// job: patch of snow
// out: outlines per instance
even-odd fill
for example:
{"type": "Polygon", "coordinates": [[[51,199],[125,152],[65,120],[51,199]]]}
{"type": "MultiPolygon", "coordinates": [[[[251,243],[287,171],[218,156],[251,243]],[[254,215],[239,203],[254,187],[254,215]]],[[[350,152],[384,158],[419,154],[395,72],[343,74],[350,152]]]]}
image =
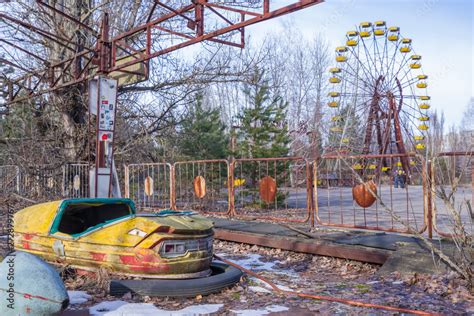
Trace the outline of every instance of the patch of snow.
{"type": "Polygon", "coordinates": [[[176,311],[177,314],[172,313],[172,315],[205,315],[216,312],[224,306],[223,304],[207,304],[203,305],[189,306],[179,311],[176,311]]]}
{"type": "Polygon", "coordinates": [[[265,307],[265,309],[253,310],[250,309],[246,310],[230,310],[237,315],[242,316],[258,316],[270,314],[270,313],[275,312],[287,311],[290,309],[284,306],[274,305],[272,305],[270,306],[265,307]]]}
{"type": "Polygon", "coordinates": [[[367,282],[365,283],[370,285],[371,284],[376,284],[380,282],[381,281],[368,281],[370,282],[367,282]]]}
{"type": "MultiPolygon", "coordinates": [[[[237,259],[233,258],[230,260],[238,265],[250,270],[261,270],[274,271],[274,266],[280,261],[274,261],[262,262],[260,259],[262,256],[258,254],[246,254],[245,257],[237,259]]],[[[224,254],[218,254],[218,256],[225,257],[230,255],[224,254]]]]}
{"type": "Polygon", "coordinates": [[[271,293],[271,291],[262,287],[258,286],[249,286],[248,289],[254,292],[267,293],[271,293]]]}
{"type": "Polygon", "coordinates": [[[271,312],[277,312],[288,311],[289,309],[289,308],[285,306],[275,305],[271,305],[273,306],[266,307],[266,311],[267,310],[271,312]]]}
{"type": "Polygon", "coordinates": [[[124,305],[128,304],[128,303],[124,301],[117,300],[115,301],[108,301],[102,302],[89,308],[89,311],[90,315],[95,316],[106,315],[105,313],[116,310],[117,309],[124,305]]]}
{"type": "Polygon", "coordinates": [[[265,262],[261,261],[262,256],[259,254],[247,254],[242,256],[242,258],[236,258],[232,255],[221,253],[216,255],[222,257],[227,257],[232,256],[232,259],[227,259],[234,263],[247,269],[254,271],[268,271],[279,274],[283,274],[292,276],[294,278],[299,278],[298,274],[291,269],[281,269],[274,266],[283,262],[277,260],[265,262]]]}
{"type": "Polygon", "coordinates": [[[392,283],[392,284],[397,285],[403,284],[405,282],[401,281],[395,281],[393,282],[392,283]]]}
{"type": "Polygon", "coordinates": [[[69,301],[71,305],[78,304],[82,304],[86,302],[90,299],[91,299],[91,295],[87,294],[87,292],[85,291],[68,291],[69,301]]]}
{"type": "Polygon", "coordinates": [[[148,303],[129,303],[122,301],[111,301],[109,302],[102,302],[90,308],[89,311],[90,315],[95,316],[121,316],[162,315],[178,316],[197,315],[206,315],[217,312],[221,308],[223,307],[223,304],[217,304],[195,305],[189,306],[180,310],[172,311],[174,310],[163,310],[158,308],[152,304],[148,303]]]}
{"type": "MultiPolygon", "coordinates": [[[[267,283],[259,279],[252,277],[250,279],[255,282],[259,284],[268,289],[273,291],[273,288],[267,283]]],[[[280,290],[287,291],[296,291],[284,285],[279,284],[275,283],[274,283],[280,290]]]]}
{"type": "Polygon", "coordinates": [[[286,291],[294,291],[294,290],[286,286],[278,284],[275,285],[281,290],[286,291]]]}

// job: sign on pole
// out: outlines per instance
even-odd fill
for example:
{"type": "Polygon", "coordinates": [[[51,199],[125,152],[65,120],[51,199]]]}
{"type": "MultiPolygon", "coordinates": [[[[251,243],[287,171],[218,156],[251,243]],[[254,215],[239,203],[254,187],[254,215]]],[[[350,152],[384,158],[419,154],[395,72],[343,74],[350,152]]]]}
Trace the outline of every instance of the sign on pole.
{"type": "Polygon", "coordinates": [[[95,166],[91,172],[91,197],[108,197],[117,196],[117,191],[119,195],[121,190],[117,190],[116,184],[112,185],[114,176],[114,165],[113,161],[114,147],[114,137],[116,117],[117,99],[117,80],[100,76],[89,84],[89,109],[91,114],[96,114],[96,159],[95,166]]]}

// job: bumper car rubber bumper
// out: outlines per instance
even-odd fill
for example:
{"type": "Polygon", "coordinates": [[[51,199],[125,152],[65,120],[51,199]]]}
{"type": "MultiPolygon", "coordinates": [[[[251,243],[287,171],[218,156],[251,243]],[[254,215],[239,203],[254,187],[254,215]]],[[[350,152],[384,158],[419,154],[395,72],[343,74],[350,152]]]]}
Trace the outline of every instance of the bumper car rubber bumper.
{"type": "Polygon", "coordinates": [[[129,292],[143,296],[166,297],[194,297],[198,295],[206,295],[218,292],[239,282],[244,273],[240,270],[221,262],[212,262],[210,267],[212,272],[210,276],[201,278],[172,280],[166,279],[152,279],[130,280],[111,280],[110,285],[110,295],[117,296],[122,296],[129,292]]]}

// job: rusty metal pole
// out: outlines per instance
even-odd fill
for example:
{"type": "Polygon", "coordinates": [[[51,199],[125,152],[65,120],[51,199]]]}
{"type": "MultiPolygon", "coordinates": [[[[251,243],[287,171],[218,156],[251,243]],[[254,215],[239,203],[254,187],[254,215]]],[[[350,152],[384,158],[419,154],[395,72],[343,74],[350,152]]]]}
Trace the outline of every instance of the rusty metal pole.
{"type": "Polygon", "coordinates": [[[472,156],[468,157],[471,159],[471,191],[472,195],[471,200],[471,205],[473,205],[474,203],[474,162],[472,160],[472,156]]]}
{"type": "Polygon", "coordinates": [[[312,227],[314,227],[315,218],[316,216],[317,218],[319,209],[318,208],[318,189],[317,184],[318,186],[317,167],[317,159],[321,157],[317,157],[313,162],[313,170],[312,168],[313,174],[312,178],[313,184],[313,192],[312,198],[313,202],[312,221],[312,227]]]}
{"type": "Polygon", "coordinates": [[[170,166],[170,206],[172,210],[176,210],[177,209],[176,204],[176,197],[175,186],[176,188],[175,182],[176,184],[175,177],[175,165],[173,164],[171,165],[170,166]]]}
{"type": "Polygon", "coordinates": [[[270,1],[268,0],[264,0],[263,7],[264,13],[268,13],[270,10],[270,1]]]}
{"type": "Polygon", "coordinates": [[[124,193],[126,198],[128,198],[130,197],[130,193],[129,180],[130,179],[129,172],[129,167],[128,165],[124,165],[124,185],[124,193]]]}
{"type": "Polygon", "coordinates": [[[236,216],[235,211],[235,199],[234,174],[235,160],[232,156],[228,164],[228,177],[227,181],[228,185],[228,189],[229,195],[228,193],[229,203],[229,209],[228,213],[230,217],[232,217],[236,216]]]}
{"type": "Polygon", "coordinates": [[[433,169],[433,165],[431,160],[428,160],[427,169],[427,179],[425,180],[425,184],[427,188],[427,223],[428,235],[430,239],[432,238],[433,226],[433,209],[432,194],[434,187],[433,169]]]}
{"type": "Polygon", "coordinates": [[[307,193],[309,197],[309,203],[308,207],[310,207],[310,219],[311,227],[314,228],[315,226],[315,219],[314,214],[315,208],[314,204],[318,202],[314,200],[314,192],[315,188],[314,177],[314,171],[313,171],[315,167],[314,160],[310,165],[309,163],[309,168],[307,168],[307,180],[309,185],[309,189],[307,193]]]}
{"type": "Polygon", "coordinates": [[[109,52],[110,54],[109,27],[109,22],[108,13],[104,13],[102,21],[101,30],[101,36],[99,42],[99,63],[98,61],[99,66],[98,73],[105,74],[109,74],[110,64],[110,59],[109,52]]]}
{"type": "Polygon", "coordinates": [[[195,11],[196,34],[198,37],[203,35],[204,33],[204,7],[202,3],[201,4],[202,0],[198,0],[196,4],[195,11]]]}

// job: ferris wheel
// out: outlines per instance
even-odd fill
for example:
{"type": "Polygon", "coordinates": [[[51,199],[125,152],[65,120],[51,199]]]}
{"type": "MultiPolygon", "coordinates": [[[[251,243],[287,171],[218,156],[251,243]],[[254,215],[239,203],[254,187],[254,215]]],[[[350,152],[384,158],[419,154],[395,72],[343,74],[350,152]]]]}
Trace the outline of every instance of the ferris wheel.
{"type": "MultiPolygon", "coordinates": [[[[329,93],[330,123],[329,135],[326,148],[330,151],[336,150],[352,154],[404,154],[415,151],[425,151],[425,141],[429,124],[429,116],[427,112],[430,107],[427,86],[428,77],[422,70],[421,55],[416,54],[412,46],[412,40],[401,36],[399,27],[387,27],[385,21],[372,22],[363,22],[353,30],[347,32],[345,45],[336,48],[336,67],[329,68],[330,76],[331,92],[329,93]]],[[[409,168],[407,157],[400,162],[404,168],[409,168]]]]}

